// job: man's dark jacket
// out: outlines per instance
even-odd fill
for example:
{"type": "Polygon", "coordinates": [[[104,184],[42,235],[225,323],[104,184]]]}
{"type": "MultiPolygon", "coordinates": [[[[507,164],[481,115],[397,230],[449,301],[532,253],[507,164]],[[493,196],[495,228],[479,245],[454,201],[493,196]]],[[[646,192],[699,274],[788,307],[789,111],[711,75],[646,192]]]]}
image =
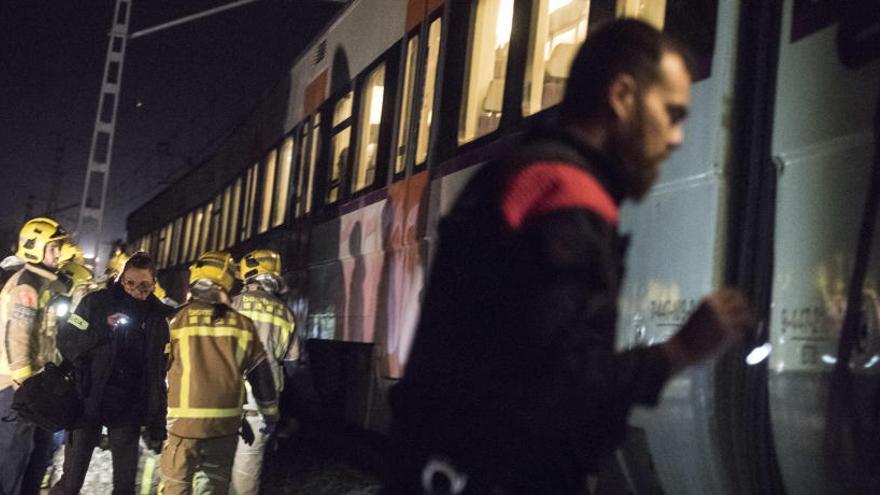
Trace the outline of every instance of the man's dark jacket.
{"type": "Polygon", "coordinates": [[[420,471],[428,457],[447,458],[469,475],[471,493],[489,492],[500,486],[508,493],[578,493],[588,470],[622,441],[629,410],[634,403],[654,404],[669,373],[669,363],[657,348],[639,348],[619,353],[614,350],[618,295],[622,280],[625,240],[617,232],[618,208],[623,192],[616,164],[563,131],[533,134],[505,158],[488,163],[474,176],[439,227],[439,241],[425,295],[421,317],[404,377],[391,393],[393,439],[398,455],[389,493],[417,493],[420,471]]]}
{"type": "Polygon", "coordinates": [[[167,404],[165,377],[167,366],[165,348],[170,339],[167,318],[173,310],[151,294],[146,301],[139,301],[126,294],[119,283],[111,283],[108,288],[86,295],[58,332],[58,348],[63,358],[73,363],[76,370],[77,383],[84,400],[84,412],[78,423],[82,425],[91,424],[146,426],[152,439],[164,439],[167,404]],[[113,329],[108,322],[108,316],[121,312],[129,317],[129,321],[113,329]],[[90,350],[97,343],[106,343],[90,350]]]}

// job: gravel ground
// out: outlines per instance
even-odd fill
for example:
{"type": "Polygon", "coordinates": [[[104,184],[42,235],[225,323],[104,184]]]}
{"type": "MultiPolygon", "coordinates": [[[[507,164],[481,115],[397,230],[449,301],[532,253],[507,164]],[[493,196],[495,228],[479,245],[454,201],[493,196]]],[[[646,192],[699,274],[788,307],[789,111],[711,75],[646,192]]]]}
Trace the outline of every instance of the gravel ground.
{"type": "MultiPolygon", "coordinates": [[[[262,495],[377,495],[381,486],[377,477],[363,466],[377,459],[376,452],[364,448],[358,437],[339,438],[298,435],[280,442],[278,449],[266,454],[261,490],[262,495]]],[[[112,491],[112,468],[109,450],[96,449],[81,494],[86,495],[106,495],[112,491]]],[[[139,470],[137,492],[142,493],[140,485],[143,480],[143,465],[149,458],[153,464],[154,469],[148,468],[147,480],[152,475],[150,494],[155,494],[158,483],[158,457],[145,449],[139,470]]],[[[53,483],[60,477],[63,460],[63,449],[59,449],[54,458],[54,469],[51,476],[53,483]]],[[[43,495],[49,492],[43,489],[43,495]]]]}

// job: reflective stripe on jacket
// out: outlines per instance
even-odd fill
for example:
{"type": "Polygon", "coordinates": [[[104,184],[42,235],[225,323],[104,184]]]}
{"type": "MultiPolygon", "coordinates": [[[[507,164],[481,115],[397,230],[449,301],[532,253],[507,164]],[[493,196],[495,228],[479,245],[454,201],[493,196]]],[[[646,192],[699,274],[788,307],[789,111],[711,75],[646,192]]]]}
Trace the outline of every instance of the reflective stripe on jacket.
{"type": "Polygon", "coordinates": [[[27,264],[8,280],[0,293],[0,391],[14,383],[20,383],[38,371],[48,362],[57,360],[55,340],[57,326],[54,311],[48,306],[52,294],[50,286],[57,278],[53,273],[42,267],[31,264],[27,264]]]}
{"type": "MultiPolygon", "coordinates": [[[[253,322],[228,306],[193,300],[176,314],[170,324],[170,359],[168,375],[168,431],[183,438],[208,438],[234,434],[238,430],[244,394],[244,377],[266,359],[266,354],[257,337],[253,322]]],[[[277,411],[277,403],[264,405],[277,411]]]]}
{"type": "Polygon", "coordinates": [[[239,312],[252,320],[256,328],[258,336],[266,351],[275,381],[276,389],[280,392],[283,388],[283,379],[280,364],[292,349],[292,344],[295,332],[295,325],[293,313],[286,307],[282,301],[273,295],[261,289],[246,286],[243,292],[233,299],[232,306],[239,312]]]}

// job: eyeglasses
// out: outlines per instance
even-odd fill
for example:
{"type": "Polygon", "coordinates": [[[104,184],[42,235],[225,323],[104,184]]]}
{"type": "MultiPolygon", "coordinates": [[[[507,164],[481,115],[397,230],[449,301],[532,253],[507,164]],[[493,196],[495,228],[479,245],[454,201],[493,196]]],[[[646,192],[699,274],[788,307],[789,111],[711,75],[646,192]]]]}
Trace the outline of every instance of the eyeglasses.
{"type": "Polygon", "coordinates": [[[155,282],[151,281],[146,282],[139,282],[134,280],[128,279],[123,279],[122,282],[125,287],[132,290],[138,289],[142,291],[150,291],[155,287],[155,282]]]}

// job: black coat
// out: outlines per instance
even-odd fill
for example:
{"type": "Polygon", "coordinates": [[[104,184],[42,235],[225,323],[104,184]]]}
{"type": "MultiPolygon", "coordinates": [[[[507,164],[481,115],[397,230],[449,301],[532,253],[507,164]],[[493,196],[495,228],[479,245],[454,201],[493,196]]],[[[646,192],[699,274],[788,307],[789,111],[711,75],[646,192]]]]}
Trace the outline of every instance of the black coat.
{"type": "Polygon", "coordinates": [[[622,187],[614,163],[559,131],[552,135],[533,135],[506,158],[487,164],[475,175],[439,227],[439,240],[416,334],[403,379],[390,393],[393,416],[392,437],[399,451],[395,479],[399,493],[416,489],[419,473],[428,457],[448,457],[472,476],[473,485],[506,486],[512,493],[575,493],[585,474],[622,441],[629,411],[634,403],[655,404],[670,367],[658,348],[638,348],[619,353],[614,348],[618,293],[621,285],[626,240],[618,235],[616,223],[622,187]]]}
{"type": "Polygon", "coordinates": [[[164,438],[167,403],[165,376],[167,365],[165,349],[169,341],[169,330],[167,318],[174,311],[151,294],[146,301],[138,301],[127,295],[119,284],[112,283],[109,287],[87,295],[59,330],[57,340],[58,349],[64,359],[74,364],[79,389],[84,401],[84,412],[78,424],[134,425],[146,426],[153,438],[164,438]],[[108,323],[108,317],[115,313],[122,313],[129,316],[129,322],[114,329],[108,323]]]}

